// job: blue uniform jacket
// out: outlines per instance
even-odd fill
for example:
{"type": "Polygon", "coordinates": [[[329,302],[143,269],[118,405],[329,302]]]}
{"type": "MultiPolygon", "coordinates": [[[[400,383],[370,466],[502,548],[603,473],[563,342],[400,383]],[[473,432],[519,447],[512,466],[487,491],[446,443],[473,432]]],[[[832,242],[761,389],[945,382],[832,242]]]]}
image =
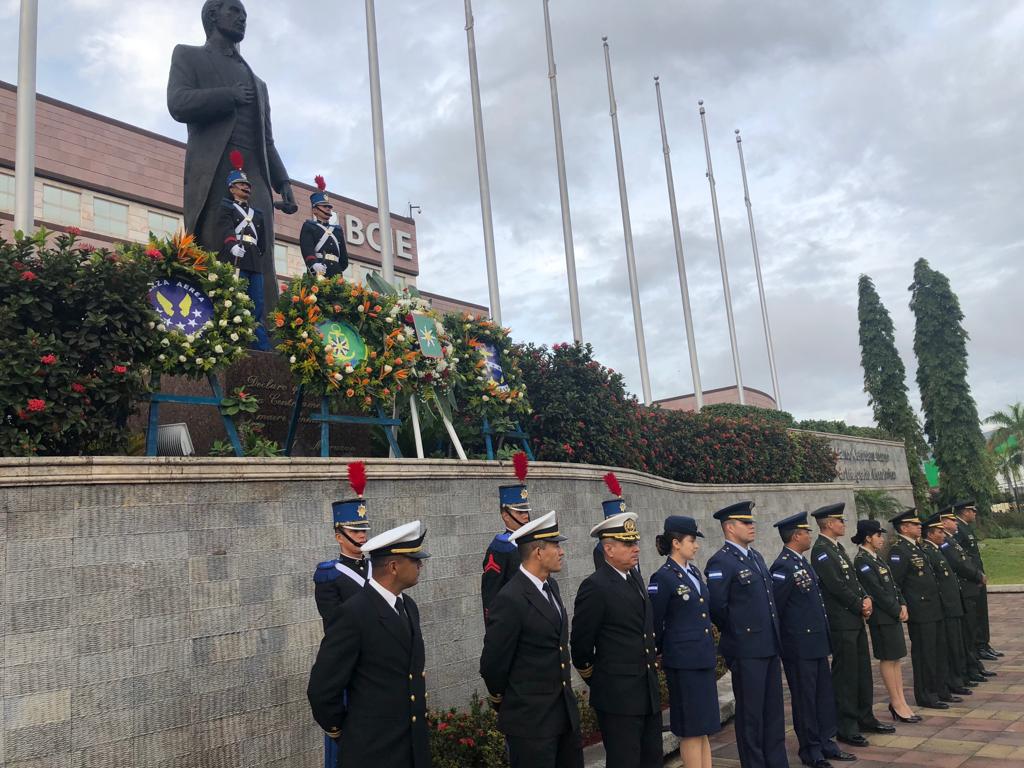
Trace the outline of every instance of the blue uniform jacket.
{"type": "Polygon", "coordinates": [[[651,575],[648,590],[652,602],[654,617],[655,642],[662,656],[662,666],[679,669],[708,669],[716,666],[716,650],[713,636],[709,602],[711,594],[702,579],[699,592],[681,566],[668,557],[666,563],[651,575]]]}
{"type": "Polygon", "coordinates": [[[764,658],[779,655],[781,643],[770,573],[762,556],[753,549],[749,549],[750,556],[744,556],[738,548],[727,543],[710,558],[706,567],[707,584],[710,592],[711,617],[721,633],[720,651],[726,658],[764,658]]]}
{"type": "Polygon", "coordinates": [[[782,657],[789,660],[826,658],[831,652],[830,633],[823,598],[819,588],[817,575],[804,558],[790,549],[784,548],[771,567],[772,582],[780,626],[782,646],[782,657]]]}

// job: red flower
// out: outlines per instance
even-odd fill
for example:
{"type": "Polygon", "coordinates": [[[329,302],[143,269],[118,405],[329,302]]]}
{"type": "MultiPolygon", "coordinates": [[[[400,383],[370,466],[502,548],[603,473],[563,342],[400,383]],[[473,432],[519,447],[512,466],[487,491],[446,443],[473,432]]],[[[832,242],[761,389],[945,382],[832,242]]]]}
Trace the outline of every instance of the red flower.
{"type": "Polygon", "coordinates": [[[27,404],[28,410],[31,413],[44,411],[46,407],[46,402],[42,399],[29,399],[27,404]]]}
{"type": "Polygon", "coordinates": [[[57,362],[57,357],[53,354],[48,354],[40,357],[40,362],[44,365],[51,365],[57,362]]]}
{"type": "Polygon", "coordinates": [[[32,281],[37,279],[37,275],[29,269],[21,273],[21,279],[27,281],[32,281]]]}
{"type": "Polygon", "coordinates": [[[127,373],[127,367],[123,365],[115,365],[112,369],[115,374],[123,375],[127,373]]]}
{"type": "Polygon", "coordinates": [[[83,243],[79,248],[80,252],[88,254],[93,252],[97,249],[92,245],[87,243],[83,243]]]}
{"type": "Polygon", "coordinates": [[[448,728],[448,724],[445,722],[439,722],[437,728],[438,732],[442,732],[448,728]]]}
{"type": "Polygon", "coordinates": [[[159,260],[163,258],[163,255],[161,251],[155,248],[150,248],[145,251],[145,255],[154,260],[159,260]]]}
{"type": "Polygon", "coordinates": [[[67,234],[71,235],[72,237],[76,237],[80,235],[82,231],[77,227],[71,226],[66,229],[67,234]]]}
{"type": "Polygon", "coordinates": [[[405,323],[409,325],[413,325],[414,323],[414,316],[410,313],[405,316],[405,323]]]}
{"type": "Polygon", "coordinates": [[[248,393],[241,389],[238,393],[238,397],[240,400],[244,400],[248,398],[248,393]]]}
{"type": "Polygon", "coordinates": [[[85,392],[86,390],[84,386],[80,383],[76,382],[71,384],[71,389],[76,393],[81,394],[85,392]]]}

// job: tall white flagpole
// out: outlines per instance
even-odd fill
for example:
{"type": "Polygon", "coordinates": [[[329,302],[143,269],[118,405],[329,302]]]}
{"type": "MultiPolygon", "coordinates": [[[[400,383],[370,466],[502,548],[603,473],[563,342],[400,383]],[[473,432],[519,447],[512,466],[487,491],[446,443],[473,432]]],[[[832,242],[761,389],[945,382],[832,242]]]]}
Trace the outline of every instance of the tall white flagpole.
{"type": "Polygon", "coordinates": [[[30,234],[34,229],[35,138],[36,124],[36,80],[38,24],[38,0],[21,0],[20,18],[16,130],[15,199],[14,229],[30,234]]]}
{"type": "Polygon", "coordinates": [[[735,132],[742,177],[745,203],[747,212],[758,288],[773,389],[773,393],[777,409],[782,410],[772,337],[767,308],[760,260],[756,237],[743,150],[740,129],[736,128],[735,132]]]}
{"type": "Polygon", "coordinates": [[[500,326],[502,323],[494,235],[490,188],[479,81],[473,14],[471,0],[465,0],[466,27],[474,121],[476,148],[486,264],[489,292],[490,314],[492,320],[500,326]]]}
{"type": "Polygon", "coordinates": [[[549,0],[543,0],[543,4],[551,97],[554,128],[556,157],[560,193],[560,197],[570,305],[570,311],[574,341],[583,342],[578,286],[576,272],[573,236],[565,162],[565,156],[557,84],[557,72],[554,56],[549,7],[549,0]]]}
{"type": "Polygon", "coordinates": [[[704,103],[702,99],[698,102],[706,153],[707,169],[706,173],[710,187],[713,213],[724,293],[726,312],[738,394],[739,403],[745,406],[746,400],[743,385],[731,296],[726,258],[723,239],[709,143],[704,103]]]}
{"type": "Polygon", "coordinates": [[[654,79],[656,91],[662,140],[675,249],[690,362],[696,402],[696,409],[699,413],[703,407],[703,394],[698,361],[686,272],[680,222],[678,211],[670,153],[661,90],[660,78],[656,75],[654,79]]]}
{"type": "Polygon", "coordinates": [[[382,270],[382,278],[390,284],[394,284],[394,261],[385,146],[380,78],[378,47],[374,0],[365,0],[372,118],[378,210],[380,227],[382,270]]]}
{"type": "Polygon", "coordinates": [[[610,52],[607,37],[602,37],[603,43],[608,85],[609,101],[616,157],[626,254],[627,267],[639,361],[643,396],[645,405],[650,405],[652,401],[641,306],[640,302],[632,231],[624,169],[623,158],[610,60],[610,52]]]}

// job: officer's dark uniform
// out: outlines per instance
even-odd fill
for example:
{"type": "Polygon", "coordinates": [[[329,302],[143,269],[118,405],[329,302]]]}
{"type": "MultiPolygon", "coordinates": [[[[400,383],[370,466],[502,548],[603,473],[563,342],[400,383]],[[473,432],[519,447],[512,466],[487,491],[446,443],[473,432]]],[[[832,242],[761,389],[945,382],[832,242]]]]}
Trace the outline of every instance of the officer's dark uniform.
{"type": "MultiPolygon", "coordinates": [[[[910,638],[915,700],[918,706],[936,709],[947,709],[949,704],[939,701],[938,695],[940,687],[937,664],[938,636],[943,615],[936,579],[929,560],[917,544],[903,535],[897,535],[888,554],[889,567],[894,581],[906,600],[909,615],[908,630],[910,638]]],[[[891,519],[898,534],[900,524],[907,520],[916,520],[916,510],[909,509],[891,519]]]]}
{"type": "MultiPolygon", "coordinates": [[[[794,730],[798,738],[800,759],[805,765],[826,768],[828,758],[843,755],[836,743],[836,702],[828,661],[831,650],[829,626],[817,575],[801,554],[785,546],[771,566],[772,583],[779,621],[782,645],[782,661],[790,691],[794,730]]],[[[781,535],[796,529],[809,530],[806,511],[774,523],[781,535]]]]}
{"type": "MultiPolygon", "coordinates": [[[[745,552],[737,545],[728,542],[709,559],[706,567],[712,619],[721,632],[719,649],[731,670],[736,702],[735,726],[740,759],[745,768],[771,768],[788,767],[784,736],[785,728],[780,661],[781,641],[769,569],[762,556],[751,547],[745,552]]],[[[720,521],[735,520],[752,522],[753,501],[743,501],[720,510],[713,516],[720,521]]]]}
{"type": "MultiPolygon", "coordinates": [[[[974,641],[979,657],[993,660],[1004,654],[992,649],[990,642],[990,635],[988,609],[988,594],[986,585],[981,585],[973,605],[974,629],[974,641]]],[[[984,574],[984,566],[974,528],[960,516],[964,509],[976,507],[974,501],[961,501],[952,506],[956,514],[957,526],[956,540],[964,550],[971,561],[980,572],[984,574]]],[[[965,611],[971,607],[969,599],[965,605],[965,611]]]]}
{"type": "MultiPolygon", "coordinates": [[[[889,567],[877,555],[860,546],[854,560],[854,566],[858,580],[866,593],[872,598],[873,611],[867,622],[871,638],[871,644],[874,657],[881,661],[896,661],[905,657],[907,652],[900,614],[906,603],[894,581],[889,567]]],[[[870,535],[882,532],[881,524],[874,520],[858,520],[858,532],[852,539],[855,544],[860,544],[870,535]]]]}
{"type": "MultiPolygon", "coordinates": [[[[314,576],[316,604],[324,625],[325,631],[343,602],[362,589],[370,572],[369,560],[364,557],[356,560],[339,554],[339,558],[318,564],[314,576]]],[[[335,533],[347,537],[346,530],[369,530],[366,501],[361,498],[334,502],[332,509],[335,533]]],[[[348,539],[353,546],[359,546],[354,540],[348,539]]]]}
{"type": "MultiPolygon", "coordinates": [[[[569,623],[556,580],[548,577],[543,592],[520,567],[491,603],[479,668],[492,704],[498,711],[498,727],[506,735],[509,748],[511,768],[582,768],[583,762],[578,707],[572,684],[569,644],[569,623]]],[[[512,540],[518,544],[537,540],[549,542],[565,541],[558,531],[556,514],[552,512],[526,524],[513,534],[512,540]]]]}
{"type": "MultiPolygon", "coordinates": [[[[966,660],[962,624],[964,611],[958,579],[937,545],[924,536],[920,546],[931,564],[938,588],[943,614],[937,645],[937,672],[940,682],[939,697],[942,702],[963,701],[952,694],[969,693],[964,686],[966,678],[966,660]]],[[[943,529],[939,514],[934,514],[924,522],[925,529],[943,529]]]]}
{"type": "MultiPolygon", "coordinates": [[[[339,740],[339,768],[429,768],[431,762],[425,703],[425,655],[418,608],[410,596],[400,595],[393,606],[379,591],[371,582],[343,604],[339,617],[330,624],[311,673],[307,693],[314,717],[329,736],[339,740]]],[[[423,549],[424,529],[418,521],[386,532],[368,541],[362,550],[371,557],[400,555],[415,559],[430,557],[423,549]]]]}
{"type": "MultiPolygon", "coordinates": [[[[329,278],[342,274],[348,265],[348,258],[344,230],[339,224],[322,223],[315,217],[305,221],[300,231],[300,250],[308,270],[312,273],[320,273],[329,278]]],[[[310,198],[312,207],[322,207],[333,209],[326,191],[326,185],[321,176],[316,177],[318,189],[310,198]]]]}
{"type": "MultiPolygon", "coordinates": [[[[873,682],[867,640],[867,632],[862,612],[864,600],[868,597],[856,577],[853,565],[842,544],[819,534],[811,551],[811,563],[818,577],[827,612],[833,646],[832,679],[836,697],[838,738],[857,745],[864,741],[860,730],[885,733],[894,731],[892,726],[881,724],[872,712],[873,696],[873,682]]],[[[832,518],[842,519],[845,503],[836,503],[812,512],[815,519],[832,518]]]]}
{"type": "MultiPolygon", "coordinates": [[[[607,768],[661,768],[664,763],[661,734],[661,709],[652,605],[645,587],[632,570],[622,573],[606,562],[583,581],[576,595],[570,641],[573,664],[590,688],[590,703],[596,712],[605,747],[607,768]]],[[[607,518],[592,529],[591,534],[601,540],[611,539],[631,543],[639,541],[635,514],[626,512],[607,518]]]]}
{"type": "MultiPolygon", "coordinates": [[[[982,676],[983,667],[978,656],[979,651],[976,640],[977,632],[977,602],[980,591],[983,586],[984,574],[970,558],[957,539],[956,535],[947,535],[946,540],[939,548],[950,567],[956,574],[959,581],[964,613],[961,623],[963,631],[963,642],[965,651],[966,673],[964,684],[968,685],[982,676]]],[[[956,518],[951,507],[940,514],[943,520],[956,518]]]]}
{"type": "MultiPolygon", "coordinates": [[[[709,609],[710,593],[697,567],[692,562],[686,570],[669,556],[663,565],[652,574],[648,588],[653,608],[655,641],[661,655],[669,694],[671,732],[681,738],[705,736],[718,732],[721,728],[716,678],[717,657],[709,609]]],[[[703,538],[693,518],[684,516],[671,516],[665,520],[665,534],[679,533],[703,538]]]]}
{"type": "MultiPolygon", "coordinates": [[[[481,597],[485,620],[487,620],[490,605],[501,589],[517,573],[520,562],[518,547],[510,541],[511,531],[507,530],[495,536],[485,552],[482,565],[481,584],[481,597]]],[[[499,502],[501,508],[529,514],[531,511],[528,490],[524,484],[501,486],[499,490],[499,502]]]]}

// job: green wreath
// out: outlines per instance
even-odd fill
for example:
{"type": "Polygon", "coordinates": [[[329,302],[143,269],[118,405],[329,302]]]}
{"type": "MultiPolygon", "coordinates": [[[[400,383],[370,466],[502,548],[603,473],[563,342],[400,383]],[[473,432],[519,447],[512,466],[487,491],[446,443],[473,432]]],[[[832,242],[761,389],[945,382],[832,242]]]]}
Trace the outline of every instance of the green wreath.
{"type": "Polygon", "coordinates": [[[293,373],[308,391],[369,411],[375,403],[391,403],[410,377],[412,365],[420,355],[414,334],[410,335],[397,315],[395,298],[366,288],[339,275],[329,279],[307,274],[291,281],[270,317],[272,330],[278,342],[277,350],[287,357],[293,373]]]}
{"type": "Polygon", "coordinates": [[[223,370],[246,355],[250,343],[254,338],[258,320],[253,314],[254,304],[247,294],[245,281],[237,277],[234,268],[217,260],[214,255],[199,248],[193,235],[180,233],[170,240],[152,239],[147,246],[135,245],[126,246],[125,251],[151,260],[155,278],[149,294],[149,301],[156,316],[150,325],[163,333],[159,352],[153,362],[154,369],[165,374],[196,378],[223,370]]]}
{"type": "Polygon", "coordinates": [[[460,404],[469,412],[480,418],[486,418],[494,425],[529,414],[531,410],[517,352],[511,341],[509,329],[502,327],[486,318],[480,318],[467,314],[447,314],[444,324],[453,340],[455,356],[457,360],[457,385],[460,404]]]}

